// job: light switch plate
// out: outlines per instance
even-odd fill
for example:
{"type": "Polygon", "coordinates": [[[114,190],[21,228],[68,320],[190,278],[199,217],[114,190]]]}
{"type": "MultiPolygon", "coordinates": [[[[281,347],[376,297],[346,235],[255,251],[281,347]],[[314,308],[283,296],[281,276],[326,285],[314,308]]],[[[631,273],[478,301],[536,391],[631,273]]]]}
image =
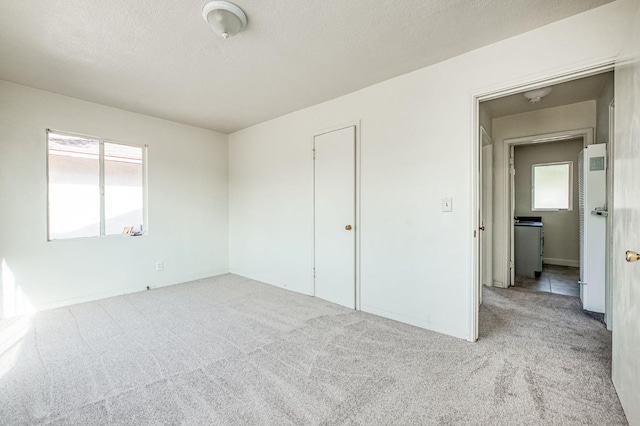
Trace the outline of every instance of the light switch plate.
{"type": "Polygon", "coordinates": [[[444,197],[446,198],[442,198],[442,212],[452,212],[452,198],[450,197],[444,197]]]}

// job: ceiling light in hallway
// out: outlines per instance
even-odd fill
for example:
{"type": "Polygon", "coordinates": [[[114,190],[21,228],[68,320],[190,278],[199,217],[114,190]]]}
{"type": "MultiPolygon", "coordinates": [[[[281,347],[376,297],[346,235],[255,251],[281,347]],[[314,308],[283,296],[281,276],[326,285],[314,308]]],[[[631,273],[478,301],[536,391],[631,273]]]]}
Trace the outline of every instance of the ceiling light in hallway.
{"type": "Polygon", "coordinates": [[[524,96],[528,99],[530,104],[535,104],[541,101],[542,98],[546,96],[552,91],[552,87],[545,87],[543,88],[542,88],[530,91],[524,93],[524,96]]]}

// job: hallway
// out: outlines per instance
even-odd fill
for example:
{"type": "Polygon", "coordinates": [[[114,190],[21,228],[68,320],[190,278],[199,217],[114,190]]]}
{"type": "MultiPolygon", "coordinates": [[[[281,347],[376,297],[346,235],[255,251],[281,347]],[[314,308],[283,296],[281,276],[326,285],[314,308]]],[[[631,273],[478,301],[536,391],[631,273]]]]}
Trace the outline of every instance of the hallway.
{"type": "Polygon", "coordinates": [[[545,292],[569,296],[580,297],[580,291],[578,283],[580,273],[578,268],[573,267],[544,264],[541,276],[537,278],[529,277],[516,276],[514,286],[524,290],[545,292]]]}

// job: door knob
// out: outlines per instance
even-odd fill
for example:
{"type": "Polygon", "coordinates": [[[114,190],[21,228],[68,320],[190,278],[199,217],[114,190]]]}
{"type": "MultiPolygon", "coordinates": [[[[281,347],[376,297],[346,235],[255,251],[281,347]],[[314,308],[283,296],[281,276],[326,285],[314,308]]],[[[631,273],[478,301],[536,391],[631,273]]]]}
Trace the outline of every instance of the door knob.
{"type": "Polygon", "coordinates": [[[352,228],[352,226],[350,225],[346,225],[345,228],[345,230],[350,231],[352,228]]]}
{"type": "Polygon", "coordinates": [[[484,225],[478,228],[482,231],[485,231],[485,226],[484,225]]]}
{"type": "Polygon", "coordinates": [[[634,262],[640,260],[640,254],[637,253],[629,250],[630,251],[626,251],[625,258],[627,262],[634,262]]]}

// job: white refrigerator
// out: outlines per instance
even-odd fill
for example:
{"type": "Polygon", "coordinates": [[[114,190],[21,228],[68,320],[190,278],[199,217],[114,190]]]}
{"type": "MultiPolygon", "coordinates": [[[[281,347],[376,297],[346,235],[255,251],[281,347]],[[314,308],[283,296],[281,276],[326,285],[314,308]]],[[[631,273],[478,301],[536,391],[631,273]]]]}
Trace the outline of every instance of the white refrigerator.
{"type": "Polygon", "coordinates": [[[588,311],[599,313],[605,313],[606,240],[606,144],[593,144],[585,148],[581,153],[579,159],[579,207],[580,229],[580,296],[583,308],[588,311]]]}

